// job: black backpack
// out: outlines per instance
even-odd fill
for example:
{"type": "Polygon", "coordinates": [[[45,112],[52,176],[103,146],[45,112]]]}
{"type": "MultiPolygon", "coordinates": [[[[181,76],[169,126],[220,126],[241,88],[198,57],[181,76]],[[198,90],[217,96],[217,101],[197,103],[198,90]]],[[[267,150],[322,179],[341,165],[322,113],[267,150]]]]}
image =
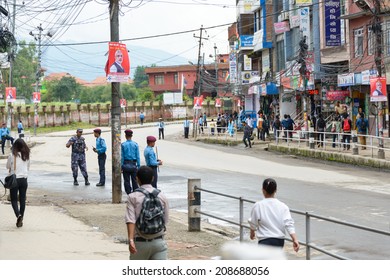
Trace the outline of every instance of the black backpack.
{"type": "Polygon", "coordinates": [[[134,191],[142,192],[145,196],[142,205],[141,211],[139,216],[136,222],[136,226],[140,233],[145,234],[156,234],[165,230],[164,210],[162,206],[161,200],[157,197],[161,190],[153,189],[153,192],[149,193],[149,192],[142,188],[138,188],[134,191]]]}

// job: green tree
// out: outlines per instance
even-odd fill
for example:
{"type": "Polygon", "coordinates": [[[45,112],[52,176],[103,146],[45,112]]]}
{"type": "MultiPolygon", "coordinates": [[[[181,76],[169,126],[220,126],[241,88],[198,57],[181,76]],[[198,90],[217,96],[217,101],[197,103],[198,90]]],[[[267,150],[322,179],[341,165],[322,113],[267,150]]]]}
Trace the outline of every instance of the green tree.
{"type": "Polygon", "coordinates": [[[32,98],[32,92],[36,90],[33,86],[36,82],[37,63],[36,50],[36,46],[34,42],[27,43],[24,41],[20,41],[18,45],[18,49],[16,50],[16,54],[14,59],[12,73],[12,86],[17,87],[17,97],[24,97],[29,100],[32,98]]]}
{"type": "Polygon", "coordinates": [[[146,66],[137,66],[137,67],[134,74],[134,84],[136,88],[141,88],[149,85],[149,82],[148,75],[145,74],[145,70],[146,66]]]}
{"type": "Polygon", "coordinates": [[[77,83],[74,77],[67,76],[63,76],[59,81],[53,81],[54,85],[52,88],[52,101],[67,102],[71,101],[73,99],[79,99],[79,97],[81,90],[81,85],[77,83]]]}

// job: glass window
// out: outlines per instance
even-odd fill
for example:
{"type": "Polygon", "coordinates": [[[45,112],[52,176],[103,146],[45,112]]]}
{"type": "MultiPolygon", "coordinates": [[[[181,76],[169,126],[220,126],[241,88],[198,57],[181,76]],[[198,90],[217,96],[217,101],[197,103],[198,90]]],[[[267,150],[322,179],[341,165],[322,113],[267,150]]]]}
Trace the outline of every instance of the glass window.
{"type": "Polygon", "coordinates": [[[359,28],[361,29],[354,30],[354,49],[355,57],[359,57],[363,56],[363,28],[359,28]]]}
{"type": "Polygon", "coordinates": [[[382,32],[383,36],[382,41],[383,39],[383,51],[385,55],[390,55],[390,21],[387,21],[382,27],[382,32]]]}
{"type": "Polygon", "coordinates": [[[163,85],[164,83],[164,76],[162,75],[157,75],[154,77],[155,81],[155,85],[163,85]]]}
{"type": "Polygon", "coordinates": [[[261,25],[261,9],[257,10],[256,10],[254,14],[254,31],[256,32],[260,30],[261,30],[262,26],[261,25]]]}
{"type": "Polygon", "coordinates": [[[279,40],[276,44],[277,56],[277,72],[283,70],[285,67],[285,53],[284,40],[280,41],[279,40]]]}
{"type": "Polygon", "coordinates": [[[367,29],[368,35],[368,55],[373,55],[374,53],[374,39],[372,29],[371,25],[370,27],[369,25],[367,29]]]}
{"type": "Polygon", "coordinates": [[[176,72],[174,75],[174,84],[178,84],[178,75],[176,72]]]}

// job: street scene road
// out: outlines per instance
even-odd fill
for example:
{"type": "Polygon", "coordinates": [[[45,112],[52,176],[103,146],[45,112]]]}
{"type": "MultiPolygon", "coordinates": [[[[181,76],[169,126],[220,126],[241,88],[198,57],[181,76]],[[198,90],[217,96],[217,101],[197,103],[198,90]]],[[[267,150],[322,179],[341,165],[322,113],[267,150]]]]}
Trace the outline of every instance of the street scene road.
{"type": "MultiPolygon", "coordinates": [[[[390,231],[390,208],[389,203],[390,193],[388,173],[372,169],[356,167],[340,164],[333,164],[312,160],[295,158],[284,154],[276,154],[264,151],[265,144],[256,143],[252,149],[245,149],[243,144],[231,147],[207,144],[183,138],[182,124],[171,124],[166,126],[166,139],[157,141],[159,158],[164,161],[159,174],[159,187],[168,195],[171,209],[187,212],[187,182],[189,178],[201,179],[201,187],[206,189],[252,200],[262,199],[261,184],[266,177],[273,177],[278,183],[277,197],[292,209],[311,212],[315,214],[386,231],[390,231]]],[[[70,150],[64,146],[74,132],[61,132],[31,138],[38,144],[32,148],[31,171],[29,177],[29,188],[41,189],[57,194],[58,199],[71,200],[76,202],[91,201],[109,202],[111,198],[111,156],[109,147],[106,167],[108,180],[104,188],[94,187],[98,180],[98,168],[96,154],[91,151],[95,141],[93,135],[84,130],[87,144],[90,149],[87,153],[87,165],[91,186],[74,186],[70,166],[70,150]]],[[[312,242],[334,253],[353,259],[389,259],[390,243],[386,237],[326,222],[322,220],[312,220],[311,231],[312,242]]],[[[202,192],[202,210],[237,222],[239,215],[238,201],[202,192]]],[[[133,140],[139,144],[141,153],[141,163],[145,163],[142,154],[146,144],[146,136],[159,134],[156,126],[132,127],[134,134],[133,140]]],[[[299,240],[305,241],[305,221],[303,216],[293,214],[299,240]]],[[[102,137],[106,139],[107,145],[111,148],[111,132],[107,129],[103,129],[102,137]]],[[[246,202],[244,209],[245,221],[250,214],[251,204],[246,202]]],[[[207,219],[212,223],[227,225],[223,222],[203,216],[202,219],[207,219]]],[[[324,259],[329,258],[319,253],[313,253],[312,258],[324,259]]],[[[0,165],[5,166],[5,160],[1,160],[0,165]]],[[[124,192],[122,202],[126,199],[124,192]]]]}

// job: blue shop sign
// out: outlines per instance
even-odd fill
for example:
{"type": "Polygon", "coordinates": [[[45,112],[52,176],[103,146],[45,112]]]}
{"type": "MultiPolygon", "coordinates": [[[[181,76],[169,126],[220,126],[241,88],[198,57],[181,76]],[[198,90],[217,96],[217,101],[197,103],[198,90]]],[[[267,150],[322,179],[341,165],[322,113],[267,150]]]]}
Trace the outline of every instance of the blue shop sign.
{"type": "Polygon", "coordinates": [[[240,38],[240,46],[243,47],[253,47],[253,35],[241,35],[240,38]]]}

